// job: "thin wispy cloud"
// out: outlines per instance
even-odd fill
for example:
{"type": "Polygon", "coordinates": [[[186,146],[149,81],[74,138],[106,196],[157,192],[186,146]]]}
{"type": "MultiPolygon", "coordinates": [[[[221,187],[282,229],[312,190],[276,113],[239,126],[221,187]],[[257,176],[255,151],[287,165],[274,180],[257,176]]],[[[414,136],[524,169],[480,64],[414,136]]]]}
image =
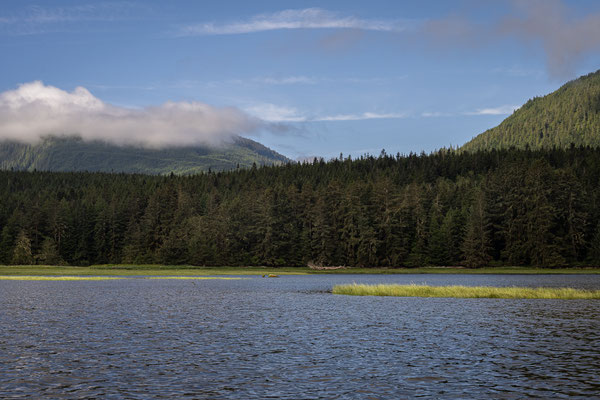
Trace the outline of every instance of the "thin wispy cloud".
{"type": "MultiPolygon", "coordinates": [[[[200,89],[206,87],[211,88],[233,86],[242,86],[253,87],[257,86],[316,85],[320,84],[325,85],[345,84],[350,85],[363,85],[374,86],[389,85],[407,79],[407,75],[384,77],[366,77],[362,78],[358,77],[331,77],[319,76],[291,75],[289,76],[258,76],[254,77],[219,80],[204,81],[200,80],[179,80],[169,83],[158,84],[158,83],[140,88],[148,90],[161,88],[192,89],[200,89]]],[[[95,85],[92,87],[105,88],[110,88],[110,85],[95,85]]],[[[118,85],[114,88],[121,88],[118,85]]]]}
{"type": "Polygon", "coordinates": [[[319,115],[309,115],[293,107],[287,107],[266,103],[244,107],[244,111],[265,121],[274,122],[318,122],[355,121],[377,119],[396,119],[405,118],[409,115],[405,113],[382,113],[368,112],[349,114],[319,115]]]}
{"type": "Polygon", "coordinates": [[[366,112],[358,114],[341,114],[329,116],[324,116],[315,118],[314,121],[356,121],[360,120],[381,119],[398,119],[405,118],[409,115],[405,113],[381,113],[366,112]]]}
{"type": "Polygon", "coordinates": [[[105,21],[113,20],[119,16],[114,13],[115,6],[106,4],[104,5],[100,4],[98,5],[81,5],[69,7],[51,8],[46,8],[39,6],[29,6],[27,14],[22,17],[23,21],[35,23],[52,23],[82,21],[96,20],[105,21]]]}
{"type": "Polygon", "coordinates": [[[262,103],[249,106],[244,108],[244,111],[262,120],[266,121],[279,123],[282,122],[304,122],[308,121],[308,118],[300,113],[298,109],[291,107],[280,106],[268,103],[262,103]]]}
{"type": "Polygon", "coordinates": [[[502,106],[491,108],[487,108],[477,109],[476,111],[463,113],[465,115],[507,115],[511,114],[521,106],[509,105],[502,106]]]}
{"type": "Polygon", "coordinates": [[[63,7],[47,7],[36,5],[28,6],[12,15],[6,15],[0,16],[0,31],[12,35],[26,35],[60,31],[79,23],[121,21],[135,16],[134,11],[139,11],[142,7],[137,4],[129,2],[104,2],[102,3],[69,6],[63,7]]]}
{"type": "Polygon", "coordinates": [[[450,113],[446,112],[423,112],[422,114],[421,112],[421,117],[428,118],[434,118],[447,117],[451,117],[455,115],[455,114],[450,113]]]}
{"type": "Polygon", "coordinates": [[[270,129],[269,124],[232,107],[215,107],[201,102],[168,102],[161,105],[136,109],[116,106],[105,103],[93,95],[85,87],[78,87],[70,92],[35,81],[20,86],[16,89],[0,93],[0,140],[35,143],[47,136],[76,136],[88,141],[97,140],[119,145],[129,145],[153,148],[199,145],[219,145],[227,142],[237,135],[254,133],[262,129],[270,129]]]}
{"type": "Polygon", "coordinates": [[[319,8],[308,8],[304,9],[290,9],[277,12],[255,15],[246,20],[225,23],[205,22],[182,27],[178,32],[179,36],[244,34],[267,31],[287,29],[349,29],[390,32],[400,32],[407,29],[407,23],[395,20],[375,19],[365,19],[352,16],[346,16],[319,8]]]}
{"type": "Polygon", "coordinates": [[[318,83],[320,79],[311,77],[303,76],[290,76],[286,77],[260,77],[252,79],[252,82],[261,84],[278,85],[308,84],[312,85],[318,83]]]}
{"type": "Polygon", "coordinates": [[[495,115],[510,115],[516,110],[520,108],[520,106],[510,105],[504,105],[497,107],[492,107],[476,109],[475,111],[459,112],[423,112],[419,115],[424,118],[442,118],[447,117],[470,116],[495,115]]]}

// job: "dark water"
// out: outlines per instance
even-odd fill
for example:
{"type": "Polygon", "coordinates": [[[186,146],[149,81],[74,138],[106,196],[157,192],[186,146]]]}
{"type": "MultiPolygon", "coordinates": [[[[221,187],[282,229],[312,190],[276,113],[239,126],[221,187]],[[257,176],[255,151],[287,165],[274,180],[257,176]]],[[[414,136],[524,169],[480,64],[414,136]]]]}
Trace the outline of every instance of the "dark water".
{"type": "Polygon", "coordinates": [[[380,283],[384,282],[481,285],[560,286],[600,289],[600,276],[483,276],[473,275],[325,276],[320,275],[227,281],[150,280],[86,281],[66,282],[0,281],[0,398],[162,398],[235,399],[274,398],[298,399],[487,398],[600,398],[600,300],[522,300],[349,297],[327,293],[335,283],[380,283]]]}

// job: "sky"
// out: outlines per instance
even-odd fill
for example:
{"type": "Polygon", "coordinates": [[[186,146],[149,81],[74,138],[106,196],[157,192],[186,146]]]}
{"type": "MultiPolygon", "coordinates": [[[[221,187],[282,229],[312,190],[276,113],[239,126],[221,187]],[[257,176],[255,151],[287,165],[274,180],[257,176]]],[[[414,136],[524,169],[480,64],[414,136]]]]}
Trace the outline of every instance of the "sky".
{"type": "Polygon", "coordinates": [[[156,148],[200,144],[219,145],[237,134],[251,138],[293,159],[353,156],[419,152],[460,145],[497,124],[532,97],[551,93],[567,81],[600,69],[600,2],[595,0],[401,1],[168,1],[47,1],[2,0],[0,10],[0,139],[34,142],[46,135],[79,135],[85,139],[156,148]]]}

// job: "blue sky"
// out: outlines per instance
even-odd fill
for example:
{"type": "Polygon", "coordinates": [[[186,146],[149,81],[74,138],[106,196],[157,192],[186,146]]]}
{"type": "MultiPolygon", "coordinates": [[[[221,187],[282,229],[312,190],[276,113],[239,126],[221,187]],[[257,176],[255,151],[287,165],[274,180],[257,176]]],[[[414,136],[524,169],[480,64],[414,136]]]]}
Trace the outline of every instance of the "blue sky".
{"type": "Polygon", "coordinates": [[[108,140],[129,135],[140,142],[148,131],[158,139],[153,145],[193,143],[192,136],[243,134],[293,158],[368,154],[429,151],[449,145],[459,145],[499,122],[531,97],[547,94],[569,79],[600,69],[600,1],[537,0],[521,1],[316,1],[219,1],[48,1],[3,1],[0,10],[0,49],[2,53],[0,115],[10,122],[0,126],[11,139],[38,135],[43,118],[33,127],[34,116],[48,114],[54,129],[90,130],[89,138],[102,137],[105,128],[108,140]],[[48,102],[59,101],[39,111],[40,95],[48,102]],[[15,112],[16,97],[28,110],[15,112]],[[87,115],[85,122],[72,116],[76,111],[87,115]],[[209,128],[196,132],[194,126],[205,123],[209,128]],[[116,126],[113,121],[124,114],[126,119],[116,126]],[[89,91],[73,92],[79,86],[89,91]],[[55,116],[69,106],[71,111],[55,116]]]}

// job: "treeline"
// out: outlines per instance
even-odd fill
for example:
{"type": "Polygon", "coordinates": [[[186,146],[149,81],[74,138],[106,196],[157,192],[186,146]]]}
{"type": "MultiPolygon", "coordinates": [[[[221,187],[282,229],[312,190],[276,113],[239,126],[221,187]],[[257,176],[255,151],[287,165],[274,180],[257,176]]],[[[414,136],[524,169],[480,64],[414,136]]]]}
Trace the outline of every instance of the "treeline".
{"type": "Polygon", "coordinates": [[[600,149],[574,147],[566,150],[506,150],[460,154],[447,150],[421,155],[365,157],[354,160],[341,157],[334,160],[186,176],[157,176],[97,173],[0,172],[0,264],[49,264],[162,263],[166,264],[304,266],[308,264],[378,267],[437,265],[537,265],[541,266],[600,265],[600,149]]]}

